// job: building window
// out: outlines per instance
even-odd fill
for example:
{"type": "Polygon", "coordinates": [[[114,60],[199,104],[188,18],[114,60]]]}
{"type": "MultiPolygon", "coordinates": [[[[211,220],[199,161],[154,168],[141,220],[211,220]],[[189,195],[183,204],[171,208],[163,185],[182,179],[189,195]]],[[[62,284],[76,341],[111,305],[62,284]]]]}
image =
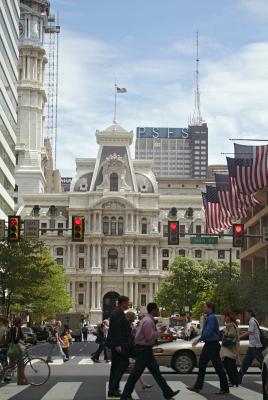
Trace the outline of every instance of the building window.
{"type": "Polygon", "coordinates": [[[146,294],[141,294],[141,306],[144,307],[148,304],[147,303],[146,294]]]}
{"type": "Polygon", "coordinates": [[[185,253],[186,254],[184,249],[180,249],[179,252],[179,256],[185,257],[185,253]]]}
{"type": "Polygon", "coordinates": [[[142,234],[147,234],[147,221],[144,217],[142,220],[141,231],[142,234]]]}
{"type": "Polygon", "coordinates": [[[79,269],[83,269],[84,267],[84,258],[79,258],[79,269]]]}
{"type": "Polygon", "coordinates": [[[109,219],[108,217],[104,217],[103,220],[103,234],[105,235],[109,235],[109,219]]]}
{"type": "Polygon", "coordinates": [[[85,248],[84,245],[79,245],[78,248],[80,254],[84,253],[85,252],[85,248]]]}
{"type": "Polygon", "coordinates": [[[202,257],[202,251],[200,250],[195,250],[195,258],[201,259],[202,257]]]}
{"type": "Polygon", "coordinates": [[[236,250],[236,259],[240,259],[240,250],[236,250]]]}
{"type": "Polygon", "coordinates": [[[54,261],[56,261],[58,265],[63,266],[63,258],[56,258],[56,260],[54,261]]]}
{"type": "Polygon", "coordinates": [[[119,217],[118,222],[118,235],[123,235],[124,231],[124,221],[123,217],[119,217]]]}
{"type": "Polygon", "coordinates": [[[141,247],[141,254],[147,254],[147,248],[145,247],[141,247]]]}
{"type": "Polygon", "coordinates": [[[164,270],[168,270],[169,260],[162,260],[162,269],[164,270]]]}
{"type": "Polygon", "coordinates": [[[168,225],[163,225],[163,237],[168,237],[168,225]]]}
{"type": "Polygon", "coordinates": [[[147,259],[142,259],[141,262],[141,269],[145,269],[143,270],[147,269],[147,259]]]}
{"type": "Polygon", "coordinates": [[[218,259],[225,259],[225,250],[218,250],[218,259]]]}
{"type": "Polygon", "coordinates": [[[112,217],[111,220],[111,235],[116,235],[117,231],[116,233],[116,224],[117,226],[116,222],[116,218],[114,217],[112,217]]]}
{"type": "Polygon", "coordinates": [[[110,191],[118,191],[118,175],[116,173],[112,173],[110,176],[110,191]]]}
{"type": "Polygon", "coordinates": [[[58,248],[57,248],[56,252],[57,256],[63,256],[63,249],[64,248],[60,247],[58,248]]]}
{"type": "Polygon", "coordinates": [[[118,254],[117,250],[113,249],[110,249],[108,252],[108,266],[110,269],[114,269],[118,267],[118,254]]]}
{"type": "Polygon", "coordinates": [[[83,293],[79,293],[78,296],[78,303],[79,305],[83,305],[84,303],[84,294],[83,293]]]}
{"type": "Polygon", "coordinates": [[[64,224],[62,223],[58,223],[58,236],[63,236],[63,228],[64,224]]]}
{"type": "Polygon", "coordinates": [[[194,230],[196,230],[196,234],[201,234],[202,232],[202,226],[200,225],[196,225],[196,229],[194,230]]]}
{"type": "Polygon", "coordinates": [[[162,252],[162,257],[164,257],[168,258],[169,256],[169,250],[167,249],[163,249],[162,252]]]}
{"type": "Polygon", "coordinates": [[[185,225],[181,225],[179,226],[180,232],[180,237],[185,237],[185,225]]]}
{"type": "Polygon", "coordinates": [[[41,235],[46,235],[47,231],[46,229],[47,227],[47,223],[41,223],[41,235]]]}

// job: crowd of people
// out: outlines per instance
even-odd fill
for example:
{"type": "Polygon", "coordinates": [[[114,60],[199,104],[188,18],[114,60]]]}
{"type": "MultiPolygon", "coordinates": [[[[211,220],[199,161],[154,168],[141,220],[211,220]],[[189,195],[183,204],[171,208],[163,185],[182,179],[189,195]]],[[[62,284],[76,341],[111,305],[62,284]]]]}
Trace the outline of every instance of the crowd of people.
{"type": "MultiPolygon", "coordinates": [[[[109,380],[108,397],[118,397],[122,400],[129,400],[136,384],[139,380],[142,389],[149,389],[153,386],[148,384],[142,378],[143,371],[147,368],[161,389],[165,399],[172,399],[180,390],[173,391],[165,380],[154,357],[153,347],[166,328],[162,326],[157,329],[156,321],[159,316],[159,309],[156,303],[148,303],[147,308],[147,314],[141,317],[136,324],[136,313],[128,310],[130,300],[125,296],[119,296],[118,305],[112,313],[110,319],[99,324],[93,333],[98,347],[91,357],[94,362],[100,362],[100,356],[103,351],[105,362],[111,363],[109,380]],[[122,393],[119,388],[122,375],[129,371],[129,376],[122,393]]],[[[264,344],[260,327],[253,309],[248,309],[245,316],[249,324],[248,331],[240,334],[235,314],[230,310],[224,311],[225,325],[222,336],[220,334],[219,323],[215,313],[215,307],[213,303],[207,302],[204,306],[205,323],[200,336],[192,341],[192,347],[197,346],[200,341],[204,343],[199,361],[199,368],[196,383],[187,390],[198,393],[202,390],[207,366],[211,362],[220,380],[220,389],[216,394],[220,395],[229,394],[229,387],[237,387],[242,383],[243,377],[256,358],[262,365],[264,344]],[[242,363],[239,358],[240,340],[245,338],[249,340],[249,346],[242,363]],[[241,366],[237,370],[237,364],[241,366]]],[[[17,368],[17,385],[26,385],[27,381],[24,372],[23,352],[25,348],[23,332],[21,328],[22,321],[19,316],[15,317],[11,323],[6,317],[0,315],[0,362],[5,372],[2,378],[6,383],[11,380],[10,372],[16,364],[17,368]]],[[[56,321],[50,328],[48,341],[50,345],[46,362],[53,363],[52,355],[57,351],[64,362],[68,361],[70,356],[69,351],[72,340],[71,333],[67,326],[62,326],[61,321],[56,321]]],[[[89,330],[85,323],[82,328],[83,340],[87,341],[89,330]]]]}

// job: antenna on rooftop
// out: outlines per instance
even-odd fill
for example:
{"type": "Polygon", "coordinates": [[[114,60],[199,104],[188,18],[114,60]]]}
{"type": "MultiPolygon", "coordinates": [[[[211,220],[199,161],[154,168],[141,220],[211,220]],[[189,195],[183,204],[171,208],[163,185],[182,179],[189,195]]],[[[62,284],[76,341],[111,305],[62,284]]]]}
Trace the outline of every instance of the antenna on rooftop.
{"type": "Polygon", "coordinates": [[[193,115],[191,119],[190,120],[190,125],[195,126],[200,126],[202,125],[204,121],[203,121],[201,113],[200,100],[199,78],[199,61],[200,63],[199,54],[199,32],[197,29],[196,38],[196,69],[195,73],[196,77],[195,100],[195,106],[193,115]]]}

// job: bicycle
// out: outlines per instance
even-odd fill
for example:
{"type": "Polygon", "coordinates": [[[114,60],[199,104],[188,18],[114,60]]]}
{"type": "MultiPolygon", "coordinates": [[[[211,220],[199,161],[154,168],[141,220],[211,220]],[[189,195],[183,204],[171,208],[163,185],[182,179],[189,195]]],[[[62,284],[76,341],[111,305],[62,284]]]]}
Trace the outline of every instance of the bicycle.
{"type": "MultiPolygon", "coordinates": [[[[32,346],[27,346],[23,352],[22,360],[23,360],[25,368],[25,376],[29,384],[33,386],[40,386],[47,382],[50,376],[51,372],[50,366],[44,359],[37,357],[32,357],[29,353],[29,348],[32,346]]],[[[0,382],[4,378],[13,374],[16,370],[18,361],[17,361],[12,364],[10,364],[5,368],[0,362],[0,382]]]]}

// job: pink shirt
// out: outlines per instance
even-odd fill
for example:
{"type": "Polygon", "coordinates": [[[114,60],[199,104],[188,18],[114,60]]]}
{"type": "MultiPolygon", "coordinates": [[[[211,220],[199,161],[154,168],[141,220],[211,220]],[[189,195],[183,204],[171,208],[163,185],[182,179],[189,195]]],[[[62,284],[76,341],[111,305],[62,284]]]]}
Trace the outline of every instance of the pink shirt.
{"type": "Polygon", "coordinates": [[[157,333],[155,322],[153,318],[150,314],[147,314],[140,322],[139,326],[138,326],[135,338],[135,343],[138,345],[149,346],[153,346],[155,343],[158,336],[158,331],[157,333]]]}

